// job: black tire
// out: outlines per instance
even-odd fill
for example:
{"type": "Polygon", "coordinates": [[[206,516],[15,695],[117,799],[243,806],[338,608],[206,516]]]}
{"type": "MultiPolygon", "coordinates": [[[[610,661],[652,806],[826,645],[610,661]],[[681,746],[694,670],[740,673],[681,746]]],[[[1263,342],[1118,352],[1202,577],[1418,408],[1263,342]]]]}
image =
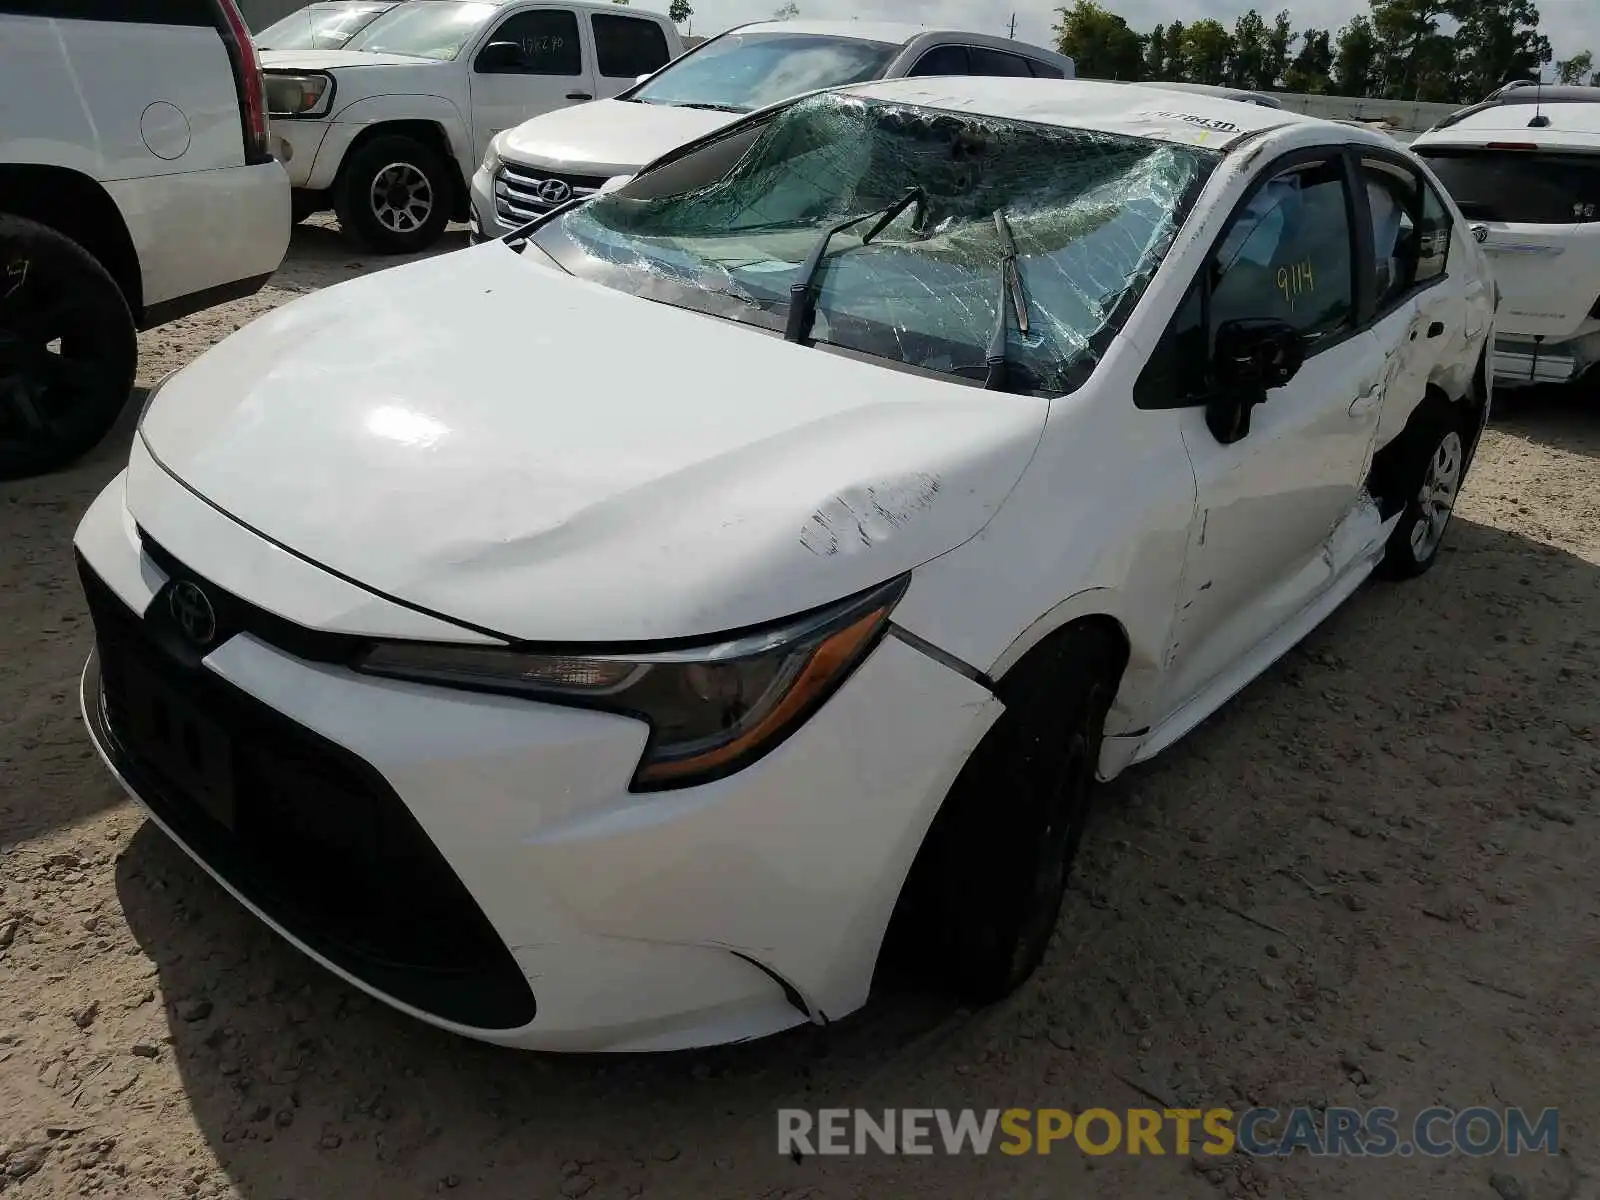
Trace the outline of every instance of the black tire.
{"type": "Polygon", "coordinates": [[[1008,706],[965,765],[932,826],[915,862],[890,932],[890,953],[906,967],[974,1004],[987,1004],[1009,995],[1031,975],[1044,956],[1058,920],[1070,869],[1089,817],[1104,724],[1124,655],[1120,646],[1102,630],[1084,627],[1067,632],[1014,670],[1000,690],[1008,706]]]}
{"type": "Polygon", "coordinates": [[[335,193],[335,208],[344,232],[360,246],[374,252],[388,254],[416,253],[436,243],[446,226],[452,206],[450,167],[436,150],[418,140],[401,135],[378,136],[358,147],[345,163],[335,193]]]}
{"type": "Polygon", "coordinates": [[[135,324],[121,290],[102,265],[79,244],[48,227],[24,218],[0,214],[0,480],[17,479],[61,468],[91,450],[113,426],[131,394],[138,362],[135,324]]]}
{"type": "Polygon", "coordinates": [[[1431,403],[1402,436],[1405,441],[1400,457],[1401,493],[1406,503],[1377,569],[1379,576],[1396,581],[1417,577],[1433,567],[1468,468],[1471,431],[1465,406],[1440,401],[1431,403]]]}

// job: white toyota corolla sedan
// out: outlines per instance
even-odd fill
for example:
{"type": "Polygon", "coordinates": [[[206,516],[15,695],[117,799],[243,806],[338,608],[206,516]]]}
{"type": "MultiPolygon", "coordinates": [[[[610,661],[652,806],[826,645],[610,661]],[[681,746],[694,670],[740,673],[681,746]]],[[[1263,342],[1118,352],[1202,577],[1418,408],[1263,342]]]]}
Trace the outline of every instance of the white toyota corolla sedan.
{"type": "Polygon", "coordinates": [[[1170,745],[1303,637],[1373,573],[1411,577],[1431,566],[1488,409],[1493,290],[1479,247],[1428,169],[1384,136],[1224,99],[1116,84],[924,77],[814,95],[761,112],[659,160],[617,191],[552,213],[506,239],[333,287],[264,316],[164,382],[143,413],[129,464],[85,515],[75,539],[98,644],[81,684],[87,728],[110,769],[162,827],[257,916],[344,979],[420,1019],[487,1041],[550,1050],[660,1050],[731,1041],[840,1018],[864,1003],[885,943],[979,1002],[1017,988],[1046,953],[1094,785],[1170,745]]]}

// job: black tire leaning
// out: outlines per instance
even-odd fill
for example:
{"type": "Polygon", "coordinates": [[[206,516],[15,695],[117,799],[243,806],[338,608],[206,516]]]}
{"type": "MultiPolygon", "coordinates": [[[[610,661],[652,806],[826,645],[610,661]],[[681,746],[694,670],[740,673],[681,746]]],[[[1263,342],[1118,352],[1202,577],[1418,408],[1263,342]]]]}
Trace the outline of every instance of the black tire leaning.
{"type": "Polygon", "coordinates": [[[916,960],[908,965],[973,1004],[987,1004],[1010,994],[1032,974],[1044,956],[1057,923],[1071,865],[1079,847],[1089,815],[1105,719],[1125,654],[1115,639],[1101,629],[1086,626],[1067,631],[1015,669],[1000,688],[1008,707],[968,760],[929,831],[911,872],[891,936],[895,953],[916,960]]]}
{"type": "Polygon", "coordinates": [[[120,288],[97,259],[75,241],[38,222],[0,212],[0,481],[38,475],[64,466],[91,450],[114,425],[130,397],[137,366],[137,338],[133,318],[120,288]]]}
{"type": "MultiPolygon", "coordinates": [[[[421,252],[439,239],[448,221],[452,203],[450,167],[435,149],[416,139],[402,135],[381,135],[359,146],[344,164],[335,193],[335,209],[345,234],[363,248],[383,255],[421,252]],[[374,187],[380,176],[392,168],[400,168],[401,177],[413,171],[412,179],[426,182],[427,214],[413,228],[401,229],[386,223],[374,201],[374,187]]],[[[422,193],[413,189],[412,194],[421,197],[422,193]]]]}
{"type": "Polygon", "coordinates": [[[1406,502],[1376,571],[1381,577],[1395,581],[1418,577],[1434,565],[1469,465],[1469,442],[1468,413],[1465,406],[1438,400],[1429,402],[1402,436],[1403,442],[1400,452],[1400,491],[1406,502]]]}

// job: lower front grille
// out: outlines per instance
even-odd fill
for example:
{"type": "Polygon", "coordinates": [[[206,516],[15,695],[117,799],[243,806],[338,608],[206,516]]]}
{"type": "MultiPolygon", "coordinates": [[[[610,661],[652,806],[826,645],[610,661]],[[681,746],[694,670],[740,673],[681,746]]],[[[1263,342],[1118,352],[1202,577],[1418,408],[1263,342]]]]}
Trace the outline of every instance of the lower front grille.
{"type": "Polygon", "coordinates": [[[497,216],[506,224],[524,224],[575,197],[583,198],[595,194],[607,181],[605,177],[570,174],[516,164],[507,163],[502,165],[494,180],[494,197],[497,216]]]}
{"type": "Polygon", "coordinates": [[[388,997],[443,1020],[478,1029],[518,1029],[534,1019],[535,1000],[517,963],[464,885],[396,794],[369,764],[198,666],[180,663],[150,636],[145,624],[80,560],[80,572],[96,632],[96,667],[85,682],[89,718],[129,785],[178,838],[243,896],[312,950],[388,997]]]}

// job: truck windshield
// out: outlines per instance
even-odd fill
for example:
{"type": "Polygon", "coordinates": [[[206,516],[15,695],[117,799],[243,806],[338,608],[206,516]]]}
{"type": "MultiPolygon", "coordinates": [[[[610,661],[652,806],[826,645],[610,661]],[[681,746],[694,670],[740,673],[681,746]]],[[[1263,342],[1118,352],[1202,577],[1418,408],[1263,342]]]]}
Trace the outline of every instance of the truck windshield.
{"type": "Polygon", "coordinates": [[[352,36],[364,28],[390,6],[382,4],[341,4],[314,4],[290,14],[256,35],[254,40],[259,50],[342,49],[352,36]]]}
{"type": "Polygon", "coordinates": [[[845,37],[772,32],[726,34],[663,69],[627,98],[640,103],[677,106],[699,106],[737,112],[748,112],[813,90],[876,79],[901,48],[896,45],[845,37]]]}
{"type": "Polygon", "coordinates": [[[1417,149],[1468,219],[1533,224],[1574,224],[1600,221],[1600,154],[1511,149],[1430,147],[1417,149]]]}
{"type": "Polygon", "coordinates": [[[1150,140],[824,93],[797,101],[768,120],[737,161],[708,178],[693,171],[692,156],[659,169],[677,180],[665,196],[649,171],[625,187],[562,215],[531,234],[535,244],[576,275],[662,302],[776,330],[787,328],[793,286],[806,283],[804,329],[815,341],[975,383],[987,383],[999,349],[1007,390],[1057,395],[1082,385],[1167,252],[1183,213],[1218,159],[1213,152],[1150,140]],[[819,269],[806,278],[805,264],[826,236],[819,269]]]}
{"type": "Polygon", "coordinates": [[[412,0],[388,11],[350,39],[343,48],[368,52],[409,55],[440,60],[453,60],[501,8],[497,4],[446,0],[412,0]]]}

